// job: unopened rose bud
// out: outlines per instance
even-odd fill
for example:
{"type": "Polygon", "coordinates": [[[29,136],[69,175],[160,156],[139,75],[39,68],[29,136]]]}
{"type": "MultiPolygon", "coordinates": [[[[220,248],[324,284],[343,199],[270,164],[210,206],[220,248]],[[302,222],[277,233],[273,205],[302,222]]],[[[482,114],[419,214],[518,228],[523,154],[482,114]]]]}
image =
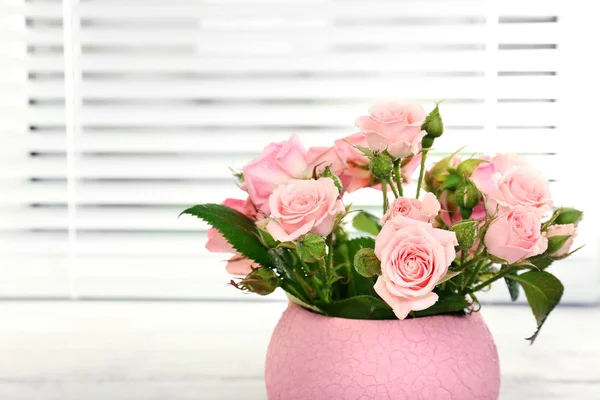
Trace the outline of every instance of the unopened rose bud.
{"type": "Polygon", "coordinates": [[[297,251],[299,256],[303,261],[311,263],[316,261],[321,260],[325,257],[326,253],[326,246],[325,239],[321,236],[317,234],[312,233],[308,233],[300,239],[297,245],[297,251]]]}
{"type": "MultiPolygon", "coordinates": [[[[436,106],[430,113],[426,118],[422,125],[421,129],[426,131],[427,133],[426,137],[428,137],[432,139],[440,137],[444,132],[444,126],[439,110],[439,105],[436,106]]],[[[431,146],[425,146],[425,140],[423,143],[423,148],[427,148],[431,146]]]]}
{"type": "Polygon", "coordinates": [[[480,197],[480,193],[474,183],[470,181],[466,181],[460,184],[459,184],[455,191],[455,200],[457,205],[462,209],[472,209],[479,203],[480,197]]]}
{"type": "Polygon", "coordinates": [[[546,235],[548,239],[548,247],[546,253],[552,257],[562,257],[568,254],[572,246],[575,237],[577,233],[577,229],[574,224],[562,224],[560,225],[553,225],[548,228],[546,235]]]}
{"type": "Polygon", "coordinates": [[[367,248],[363,248],[356,253],[354,260],[354,267],[357,272],[362,276],[367,277],[371,277],[377,275],[381,275],[381,265],[380,261],[376,256],[373,249],[367,248]]]}
{"type": "Polygon", "coordinates": [[[252,271],[249,275],[242,279],[239,283],[235,284],[237,288],[261,295],[267,295],[272,293],[279,285],[279,278],[272,269],[262,267],[252,271]]]}
{"type": "Polygon", "coordinates": [[[468,208],[460,208],[460,212],[461,218],[465,219],[469,219],[471,217],[472,213],[472,209],[468,208]]]}
{"type": "Polygon", "coordinates": [[[475,243],[477,237],[477,233],[479,221],[475,220],[464,220],[458,222],[451,226],[450,230],[455,232],[457,239],[459,243],[459,247],[464,250],[472,248],[475,243]]]}
{"type": "Polygon", "coordinates": [[[381,180],[389,180],[393,170],[393,160],[385,154],[381,153],[373,157],[371,161],[370,166],[371,173],[377,178],[381,180]]]}
{"type": "Polygon", "coordinates": [[[341,181],[338,176],[333,173],[330,166],[326,166],[319,176],[320,177],[324,177],[332,179],[340,194],[342,193],[343,189],[343,187],[341,181]]]}

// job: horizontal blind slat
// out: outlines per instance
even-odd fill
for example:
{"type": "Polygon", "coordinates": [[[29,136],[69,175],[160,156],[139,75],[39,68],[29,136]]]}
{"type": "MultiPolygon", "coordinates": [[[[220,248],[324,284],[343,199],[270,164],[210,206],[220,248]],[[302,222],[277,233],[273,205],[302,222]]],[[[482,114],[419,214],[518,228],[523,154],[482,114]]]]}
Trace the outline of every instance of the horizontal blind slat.
{"type": "MultiPolygon", "coordinates": [[[[448,44],[483,43],[487,28],[483,20],[480,24],[448,25],[437,25],[425,26],[421,25],[407,26],[390,24],[390,27],[379,27],[357,26],[353,27],[337,26],[298,27],[239,29],[232,28],[228,29],[220,28],[165,28],[158,30],[154,28],[83,27],[79,39],[83,46],[122,46],[133,47],[147,45],[179,46],[190,45],[200,49],[213,46],[237,48],[255,44],[261,47],[278,46],[291,46],[308,49],[316,49],[345,44],[368,44],[375,48],[388,44],[448,44]]],[[[501,24],[498,29],[497,35],[499,43],[560,43],[560,31],[557,24],[540,24],[524,23],[519,25],[501,24]]],[[[24,39],[31,45],[62,46],[62,32],[58,29],[32,29],[24,39]]]]}
{"type": "MultiPolygon", "coordinates": [[[[155,57],[145,54],[130,55],[126,54],[84,54],[81,60],[81,68],[84,73],[170,73],[185,73],[192,74],[213,73],[226,74],[230,73],[247,74],[260,72],[283,73],[303,72],[324,73],[341,72],[345,73],[354,72],[386,73],[408,71],[483,71],[487,66],[487,59],[483,50],[477,51],[449,51],[450,55],[456,53],[457,57],[443,57],[442,63],[438,52],[417,52],[409,50],[399,53],[385,51],[365,53],[311,54],[304,51],[301,57],[290,57],[289,55],[256,57],[239,55],[233,56],[206,55],[196,53],[187,55],[176,54],[162,58],[160,63],[156,62],[155,57]],[[409,58],[410,63],[403,62],[409,58]]],[[[496,67],[497,71],[554,71],[560,66],[561,60],[556,50],[533,50],[524,49],[516,51],[503,51],[499,53],[496,67]]],[[[27,57],[27,69],[36,72],[62,72],[63,62],[59,55],[41,55],[32,54],[27,57]]]]}

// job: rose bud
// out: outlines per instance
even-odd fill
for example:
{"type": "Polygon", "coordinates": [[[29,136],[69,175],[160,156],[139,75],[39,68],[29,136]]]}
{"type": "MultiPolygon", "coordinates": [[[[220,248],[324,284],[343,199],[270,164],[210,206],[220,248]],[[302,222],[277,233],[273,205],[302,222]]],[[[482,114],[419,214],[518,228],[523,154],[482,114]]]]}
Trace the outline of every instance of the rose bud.
{"type": "Polygon", "coordinates": [[[326,248],[325,239],[321,236],[317,234],[312,233],[308,233],[302,237],[298,243],[297,247],[297,251],[299,256],[303,261],[311,263],[316,261],[321,260],[325,257],[326,253],[326,248]]]}
{"type": "Polygon", "coordinates": [[[460,184],[459,184],[455,191],[455,200],[457,205],[462,209],[471,209],[475,207],[479,202],[480,198],[480,193],[475,184],[470,181],[466,181],[460,184]]]}
{"type": "Polygon", "coordinates": [[[458,222],[451,226],[450,230],[455,232],[460,248],[466,250],[472,248],[475,243],[477,237],[477,233],[479,221],[475,220],[464,220],[458,222]]]}
{"type": "Polygon", "coordinates": [[[368,278],[377,275],[381,275],[381,264],[379,260],[376,256],[373,249],[369,248],[363,248],[357,252],[354,258],[354,268],[360,275],[368,278]]]}
{"type": "MultiPolygon", "coordinates": [[[[431,142],[433,142],[433,139],[441,136],[444,132],[444,126],[439,110],[439,103],[430,113],[426,118],[421,128],[423,130],[427,132],[426,138],[427,137],[431,138],[431,142]]],[[[427,148],[431,146],[425,146],[425,140],[423,147],[427,148]]]]}
{"type": "Polygon", "coordinates": [[[562,257],[568,254],[572,246],[575,237],[577,233],[577,229],[574,224],[561,224],[559,225],[553,225],[548,228],[546,235],[548,239],[548,246],[547,253],[552,257],[562,257]]]}
{"type": "Polygon", "coordinates": [[[380,153],[373,158],[370,163],[369,167],[373,175],[377,178],[381,180],[389,180],[393,170],[393,160],[388,156],[386,154],[380,153]]]}
{"type": "Polygon", "coordinates": [[[272,269],[262,267],[252,271],[249,275],[244,278],[238,283],[231,283],[240,290],[246,290],[263,296],[271,294],[279,285],[279,278],[272,269]]]}

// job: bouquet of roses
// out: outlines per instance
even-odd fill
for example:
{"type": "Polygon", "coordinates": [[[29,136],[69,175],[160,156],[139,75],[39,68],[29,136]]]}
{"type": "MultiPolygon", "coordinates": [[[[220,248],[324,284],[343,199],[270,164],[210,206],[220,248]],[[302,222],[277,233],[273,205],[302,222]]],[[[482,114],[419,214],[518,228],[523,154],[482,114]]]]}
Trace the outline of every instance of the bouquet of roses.
{"type": "Polygon", "coordinates": [[[437,161],[426,171],[426,158],[434,143],[445,132],[438,105],[429,114],[418,104],[383,103],[371,107],[369,115],[359,117],[356,122],[359,132],[337,141],[329,148],[314,147],[306,150],[295,135],[285,142],[269,144],[260,155],[235,174],[247,196],[245,200],[227,199],[221,204],[205,204],[192,207],[182,213],[200,217],[213,227],[208,233],[207,250],[233,254],[226,266],[228,272],[238,277],[230,285],[245,291],[267,296],[280,286],[291,301],[309,310],[329,316],[357,319],[404,319],[451,313],[464,314],[480,310],[477,292],[488,289],[493,282],[503,279],[514,302],[522,289],[537,321],[538,329],[530,339],[534,340],[545,319],[562,297],[563,285],[547,269],[554,261],[568,257],[582,212],[572,208],[554,208],[547,179],[524,160],[514,155],[485,156],[462,159],[456,153],[437,161]],[[368,187],[381,191],[383,209],[382,218],[360,210],[353,210],[343,201],[344,195],[368,187]],[[415,197],[405,196],[404,189],[419,168],[415,197]],[[347,229],[351,219],[353,229],[347,229]]]}

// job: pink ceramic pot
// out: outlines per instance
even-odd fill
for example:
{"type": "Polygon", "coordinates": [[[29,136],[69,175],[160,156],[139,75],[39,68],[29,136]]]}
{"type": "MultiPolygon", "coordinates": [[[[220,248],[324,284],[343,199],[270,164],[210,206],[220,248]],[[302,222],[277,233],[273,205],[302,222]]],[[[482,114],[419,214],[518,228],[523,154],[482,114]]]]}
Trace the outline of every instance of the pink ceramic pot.
{"type": "Polygon", "coordinates": [[[438,316],[403,320],[353,320],[320,316],[290,303],[275,329],[268,349],[265,376],[269,400],[374,399],[398,400],[402,399],[495,400],[499,397],[500,377],[498,355],[492,336],[479,313],[463,316],[438,316]]]}

